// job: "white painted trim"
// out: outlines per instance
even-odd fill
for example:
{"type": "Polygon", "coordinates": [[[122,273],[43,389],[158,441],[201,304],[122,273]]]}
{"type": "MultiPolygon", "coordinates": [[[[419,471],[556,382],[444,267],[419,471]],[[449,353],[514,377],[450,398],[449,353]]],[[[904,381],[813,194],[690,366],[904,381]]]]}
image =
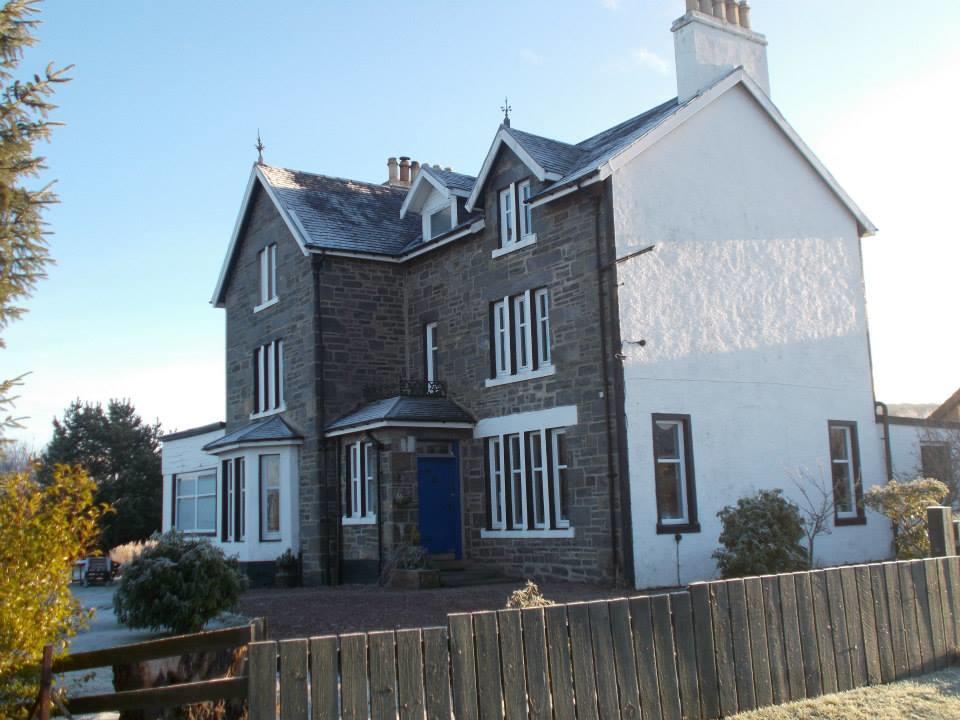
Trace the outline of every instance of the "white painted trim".
{"type": "Polygon", "coordinates": [[[370,430],[387,427],[449,429],[462,429],[467,430],[475,428],[473,423],[455,422],[383,420],[333,431],[325,433],[325,437],[329,438],[364,432],[370,430]]]}
{"type": "Polygon", "coordinates": [[[341,516],[341,525],[346,526],[353,526],[376,525],[377,519],[375,515],[371,516],[366,516],[359,517],[341,516]]]}
{"type": "Polygon", "coordinates": [[[481,438],[525,432],[542,428],[559,428],[577,425],[578,421],[577,405],[567,405],[544,410],[524,412],[503,416],[480,419],[474,428],[474,438],[481,438]]]}
{"type": "Polygon", "coordinates": [[[400,256],[387,256],[369,253],[324,249],[311,249],[311,252],[324,255],[382,262],[396,264],[401,264],[411,259],[466,236],[480,232],[485,228],[485,221],[481,219],[466,228],[438,242],[427,242],[421,247],[400,256]]]}
{"type": "Polygon", "coordinates": [[[556,193],[545,195],[531,201],[529,206],[532,208],[536,208],[572,193],[580,189],[580,184],[574,184],[566,188],[558,191],[556,193]]]}
{"type": "Polygon", "coordinates": [[[277,304],[279,301],[279,297],[275,296],[274,298],[254,307],[252,312],[257,313],[265,309],[277,304]]]}
{"type": "Polygon", "coordinates": [[[512,530],[495,530],[481,529],[480,533],[481,539],[566,539],[575,537],[575,528],[562,528],[564,529],[512,530]]]}
{"type": "Polygon", "coordinates": [[[554,375],[556,370],[553,364],[530,371],[521,371],[515,374],[494,378],[489,378],[484,381],[485,388],[489,388],[529,380],[537,379],[554,375]]]}
{"type": "Polygon", "coordinates": [[[546,171],[518,142],[507,129],[501,126],[496,135],[486,156],[473,188],[465,203],[465,207],[468,212],[473,211],[487,177],[491,169],[497,153],[502,145],[507,145],[518,157],[536,176],[539,181],[549,180],[554,181],[562,178],[559,174],[546,171]]]}
{"type": "Polygon", "coordinates": [[[279,407],[257,413],[251,413],[248,418],[252,420],[260,419],[268,417],[285,412],[286,408],[285,403],[279,407]]]}
{"type": "Polygon", "coordinates": [[[237,450],[244,449],[265,449],[289,447],[303,445],[303,439],[289,439],[287,440],[268,440],[240,441],[224,446],[203,451],[207,453],[218,457],[237,450]]]}
{"type": "Polygon", "coordinates": [[[537,236],[534,232],[523,237],[518,241],[505,246],[496,248],[492,251],[491,255],[494,259],[518,250],[531,246],[537,243],[537,236]]]}
{"type": "Polygon", "coordinates": [[[417,214],[422,208],[422,204],[412,207],[416,201],[415,198],[419,193],[423,182],[427,182],[443,195],[448,200],[450,195],[450,190],[446,187],[428,171],[421,169],[408,190],[400,209],[400,217],[402,220],[411,209],[417,214]]]}

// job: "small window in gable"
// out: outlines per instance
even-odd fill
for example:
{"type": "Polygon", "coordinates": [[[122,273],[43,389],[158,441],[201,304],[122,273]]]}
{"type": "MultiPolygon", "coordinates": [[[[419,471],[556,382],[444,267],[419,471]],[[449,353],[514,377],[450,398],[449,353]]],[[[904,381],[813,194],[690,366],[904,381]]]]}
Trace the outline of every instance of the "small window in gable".
{"type": "Polygon", "coordinates": [[[428,239],[432,239],[452,229],[453,223],[451,207],[449,205],[433,212],[429,216],[429,230],[428,239]]]}
{"type": "Polygon", "coordinates": [[[532,219],[532,210],[528,203],[531,196],[531,183],[528,179],[518,184],[518,206],[520,209],[520,238],[523,239],[527,238],[533,234],[532,219]]]}
{"type": "Polygon", "coordinates": [[[501,247],[507,247],[516,242],[515,216],[514,207],[514,185],[512,185],[500,191],[499,196],[500,232],[501,247]]]}
{"type": "Polygon", "coordinates": [[[277,301],[277,244],[273,243],[261,250],[258,255],[259,264],[260,288],[258,309],[277,301]]]}

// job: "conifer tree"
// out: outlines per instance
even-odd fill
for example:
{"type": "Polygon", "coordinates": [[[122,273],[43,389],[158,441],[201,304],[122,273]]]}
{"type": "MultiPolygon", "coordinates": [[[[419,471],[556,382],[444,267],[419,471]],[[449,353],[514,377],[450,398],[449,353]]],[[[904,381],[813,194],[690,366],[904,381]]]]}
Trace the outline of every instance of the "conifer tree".
{"type": "MultiPolygon", "coordinates": [[[[0,331],[26,311],[19,303],[31,296],[39,280],[45,277],[47,266],[52,262],[46,237],[47,232],[43,217],[47,208],[57,201],[50,184],[34,186],[45,166],[43,157],[35,153],[35,143],[49,139],[53,127],[59,124],[48,118],[55,106],[50,101],[57,86],[69,80],[65,74],[70,68],[55,69],[51,63],[43,72],[25,80],[16,77],[24,50],[37,42],[35,32],[39,22],[39,0],[6,0],[0,8],[0,331]]],[[[15,398],[11,394],[22,382],[23,375],[10,379],[0,379],[0,439],[5,430],[18,426],[12,413],[15,398]]],[[[0,348],[5,346],[0,337],[0,348]]]]}

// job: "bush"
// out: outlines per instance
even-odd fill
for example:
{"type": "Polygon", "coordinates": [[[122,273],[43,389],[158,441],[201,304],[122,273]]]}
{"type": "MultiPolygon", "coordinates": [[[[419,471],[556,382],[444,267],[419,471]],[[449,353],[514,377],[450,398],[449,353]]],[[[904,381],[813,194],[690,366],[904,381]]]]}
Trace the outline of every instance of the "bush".
{"type": "Polygon", "coordinates": [[[145,541],[135,541],[114,547],[109,550],[109,555],[112,562],[125,566],[141,555],[143,551],[156,545],[156,540],[147,540],[145,541]]]}
{"type": "Polygon", "coordinates": [[[724,546],[713,553],[724,578],[780,573],[808,569],[807,552],[800,542],[804,535],[803,524],[798,507],[784,498],[781,490],[760,490],[755,495],[739,499],[736,505],[723,508],[718,514],[723,526],[719,541],[724,546]]]}
{"type": "Polygon", "coordinates": [[[80,467],[56,466],[48,484],[41,485],[27,473],[0,474],[0,637],[0,717],[20,717],[19,704],[35,697],[43,645],[54,644],[58,654],[65,652],[66,642],[86,622],[87,616],[69,591],[73,563],[94,550],[100,538],[99,521],[108,508],[93,504],[95,484],[80,467]]]}
{"type": "Polygon", "coordinates": [[[247,587],[247,578],[239,571],[236,559],[228,559],[222,550],[205,539],[189,538],[174,530],[157,537],[156,546],[147,549],[126,567],[114,599],[114,608],[119,620],[132,628],[167,629],[176,633],[198,632],[209,621],[221,613],[235,607],[241,593],[247,587]]]}
{"type": "Polygon", "coordinates": [[[552,601],[544,598],[537,585],[528,579],[524,587],[513,592],[508,599],[506,606],[508,608],[534,608],[550,606],[556,604],[552,601]]]}
{"type": "Polygon", "coordinates": [[[938,504],[949,494],[949,487],[939,480],[919,478],[908,482],[899,482],[892,480],[885,484],[871,487],[864,495],[864,502],[867,506],[888,517],[893,522],[895,533],[895,548],[898,559],[911,559],[929,556],[930,546],[927,531],[926,508],[938,504]]]}

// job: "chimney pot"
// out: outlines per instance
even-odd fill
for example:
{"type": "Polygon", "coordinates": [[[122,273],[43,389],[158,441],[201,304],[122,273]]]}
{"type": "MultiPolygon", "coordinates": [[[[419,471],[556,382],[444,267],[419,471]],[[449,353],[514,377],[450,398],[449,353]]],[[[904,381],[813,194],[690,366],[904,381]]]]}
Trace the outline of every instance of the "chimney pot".
{"type": "Polygon", "coordinates": [[[739,25],[739,6],[736,0],[727,0],[726,5],[726,21],[734,25],[739,25]]]}
{"type": "Polygon", "coordinates": [[[401,156],[399,165],[400,169],[399,178],[399,183],[402,185],[409,185],[410,181],[410,158],[406,156],[401,156]]]}
{"type": "Polygon", "coordinates": [[[686,11],[700,11],[700,4],[699,0],[686,0],[686,11]]]}
{"type": "Polygon", "coordinates": [[[726,0],[713,0],[713,7],[712,14],[719,19],[722,20],[726,19],[726,0]]]}
{"type": "Polygon", "coordinates": [[[751,29],[750,20],[750,7],[747,1],[745,0],[740,3],[739,14],[740,25],[745,29],[751,29]]]}
{"type": "Polygon", "coordinates": [[[398,163],[396,157],[389,157],[387,162],[388,168],[388,184],[393,185],[398,182],[398,163]]]}
{"type": "Polygon", "coordinates": [[[413,160],[410,166],[410,178],[411,182],[416,179],[417,176],[421,167],[419,161],[413,160]]]}

